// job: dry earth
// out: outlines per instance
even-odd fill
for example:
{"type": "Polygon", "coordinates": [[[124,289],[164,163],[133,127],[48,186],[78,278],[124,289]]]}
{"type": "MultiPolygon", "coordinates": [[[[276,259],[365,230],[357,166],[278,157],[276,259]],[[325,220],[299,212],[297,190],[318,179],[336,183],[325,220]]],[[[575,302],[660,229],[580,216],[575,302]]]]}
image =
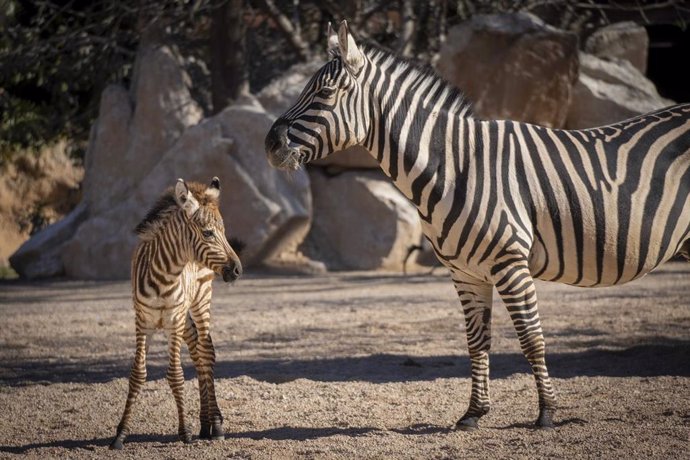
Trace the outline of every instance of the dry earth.
{"type": "MultiPolygon", "coordinates": [[[[547,340],[547,356],[560,404],[555,431],[537,431],[530,426],[536,415],[536,391],[505,309],[495,300],[493,353],[491,358],[493,407],[478,432],[466,433],[448,429],[466,408],[470,381],[461,310],[445,274],[404,276],[395,274],[339,273],[315,278],[249,275],[232,286],[216,284],[213,332],[218,354],[217,387],[227,433],[225,440],[184,445],[177,441],[175,407],[165,380],[165,341],[159,335],[150,350],[149,380],[135,408],[132,433],[123,452],[107,451],[125,400],[129,365],[133,350],[133,320],[127,283],[61,282],[0,284],[0,456],[95,458],[431,458],[689,458],[690,445],[690,264],[672,263],[643,279],[623,287],[587,290],[540,282],[539,287],[542,319],[547,340]]],[[[191,417],[198,413],[194,372],[185,356],[187,408],[191,417]]]]}

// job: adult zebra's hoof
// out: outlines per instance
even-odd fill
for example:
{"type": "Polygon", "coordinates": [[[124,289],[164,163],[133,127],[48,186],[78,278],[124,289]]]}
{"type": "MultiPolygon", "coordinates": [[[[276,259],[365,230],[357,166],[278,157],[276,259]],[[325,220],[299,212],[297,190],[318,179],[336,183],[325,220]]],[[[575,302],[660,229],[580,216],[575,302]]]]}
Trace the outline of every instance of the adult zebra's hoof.
{"type": "Polygon", "coordinates": [[[540,409],[539,417],[535,423],[535,425],[538,429],[549,430],[554,430],[555,426],[552,419],[553,411],[548,409],[540,409]]]}
{"type": "Polygon", "coordinates": [[[222,425],[222,421],[218,422],[216,422],[212,424],[210,436],[212,440],[223,440],[225,439],[224,430],[222,425]]]}
{"type": "Polygon", "coordinates": [[[478,423],[478,417],[468,417],[460,419],[455,425],[455,429],[468,432],[476,431],[479,428],[478,423]]]}
{"type": "Polygon", "coordinates": [[[118,435],[112,442],[109,447],[110,450],[121,450],[124,448],[123,441],[118,435]]]}

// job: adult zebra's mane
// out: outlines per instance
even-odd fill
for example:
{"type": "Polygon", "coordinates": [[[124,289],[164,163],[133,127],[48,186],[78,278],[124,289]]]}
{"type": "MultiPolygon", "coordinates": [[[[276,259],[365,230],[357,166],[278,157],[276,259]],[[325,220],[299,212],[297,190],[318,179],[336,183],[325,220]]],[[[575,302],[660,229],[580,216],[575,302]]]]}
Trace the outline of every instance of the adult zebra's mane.
{"type": "MultiPolygon", "coordinates": [[[[169,187],[158,199],[155,204],[151,207],[142,221],[136,226],[134,231],[143,239],[149,239],[153,237],[159,228],[160,229],[169,218],[180,210],[174,196],[174,187],[169,187]]],[[[210,196],[204,193],[206,186],[202,184],[194,182],[188,182],[187,186],[201,206],[203,206],[213,200],[210,196]]]]}
{"type": "MultiPolygon", "coordinates": [[[[417,84],[427,82],[431,83],[430,88],[435,83],[441,84],[435,94],[443,94],[443,89],[446,89],[446,98],[442,106],[443,109],[453,112],[466,117],[474,117],[471,102],[467,99],[462,91],[439,75],[436,72],[432,67],[427,64],[414,61],[396,55],[374,45],[368,44],[364,44],[359,48],[368,56],[371,61],[375,63],[381,68],[389,64],[386,74],[390,74],[397,70],[411,68],[412,76],[416,76],[420,78],[414,82],[417,84]]],[[[411,95],[408,94],[402,94],[403,97],[411,95]]]]}

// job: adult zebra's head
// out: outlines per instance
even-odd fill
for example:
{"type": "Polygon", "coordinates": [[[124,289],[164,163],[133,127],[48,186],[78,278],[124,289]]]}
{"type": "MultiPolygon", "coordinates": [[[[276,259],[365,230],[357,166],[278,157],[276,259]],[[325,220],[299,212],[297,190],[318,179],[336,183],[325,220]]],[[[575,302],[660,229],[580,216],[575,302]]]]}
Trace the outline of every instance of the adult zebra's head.
{"type": "Polygon", "coordinates": [[[324,157],[335,151],[341,150],[349,146],[363,143],[367,135],[371,118],[366,95],[360,80],[367,57],[358,46],[348,30],[347,24],[343,20],[336,35],[329,23],[328,32],[328,50],[332,59],[321,68],[309,81],[295,104],[276,120],[265,139],[266,154],[271,165],[277,168],[294,170],[304,163],[324,157]]]}
{"type": "Polygon", "coordinates": [[[242,266],[239,258],[227,239],[223,220],[219,210],[220,180],[215,176],[208,187],[197,183],[187,183],[179,178],[174,190],[174,199],[185,215],[187,225],[190,231],[186,232],[190,239],[189,245],[193,258],[196,262],[222,276],[224,281],[228,282],[236,280],[242,273],[242,266]]]}

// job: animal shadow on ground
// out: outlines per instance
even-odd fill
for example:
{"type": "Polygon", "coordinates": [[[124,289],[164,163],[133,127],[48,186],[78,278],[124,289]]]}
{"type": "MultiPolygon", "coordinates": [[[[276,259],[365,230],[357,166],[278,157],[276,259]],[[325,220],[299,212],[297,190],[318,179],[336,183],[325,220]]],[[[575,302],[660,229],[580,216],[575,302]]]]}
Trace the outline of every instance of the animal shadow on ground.
{"type": "MultiPolygon", "coordinates": [[[[233,439],[248,438],[256,440],[264,439],[279,440],[305,440],[340,435],[351,437],[356,437],[368,434],[374,432],[382,431],[382,429],[373,427],[350,427],[346,428],[328,427],[315,428],[309,427],[292,427],[287,426],[259,431],[242,432],[226,434],[226,439],[233,439]]],[[[446,427],[424,424],[417,424],[406,428],[389,430],[397,433],[407,435],[419,435],[441,433],[446,433],[452,431],[450,426],[446,427]]]]}
{"type": "MultiPolygon", "coordinates": [[[[445,355],[439,356],[416,356],[397,354],[375,354],[367,356],[308,359],[267,359],[218,361],[215,376],[219,379],[248,376],[260,381],[279,384],[302,378],[316,381],[331,382],[358,380],[376,383],[434,380],[440,378],[469,378],[471,374],[468,356],[445,355]]],[[[602,376],[617,377],[690,376],[690,341],[656,337],[649,337],[626,349],[607,349],[610,345],[602,342],[585,351],[547,353],[550,375],[556,378],[570,378],[578,376],[602,376]]],[[[10,386],[57,383],[101,383],[129,376],[130,360],[121,358],[109,360],[40,359],[25,361],[0,356],[0,369],[4,370],[0,384],[10,386]]],[[[491,379],[502,379],[518,373],[531,373],[529,365],[521,353],[491,353],[491,379]]],[[[149,380],[165,378],[166,365],[150,363],[148,367],[149,380]]],[[[187,379],[195,378],[194,367],[185,366],[185,375],[187,379]]]]}
{"type": "MultiPolygon", "coordinates": [[[[352,427],[348,428],[326,427],[317,428],[307,427],[293,427],[285,426],[259,431],[254,431],[231,433],[226,433],[226,439],[242,439],[246,438],[256,440],[266,439],[275,440],[295,440],[300,441],[340,435],[351,437],[356,437],[383,430],[373,427],[352,427]]],[[[87,440],[61,440],[43,443],[34,443],[21,446],[0,446],[0,453],[24,454],[34,449],[49,448],[81,449],[93,451],[109,445],[113,437],[87,440]]],[[[419,435],[450,432],[452,428],[422,424],[418,424],[407,428],[390,430],[405,435],[419,435]]],[[[178,442],[178,437],[174,435],[150,435],[132,434],[127,439],[127,444],[136,443],[153,443],[168,444],[178,442]]]]}
{"type": "MultiPolygon", "coordinates": [[[[81,449],[93,451],[100,447],[109,446],[112,441],[113,437],[78,440],[60,440],[43,443],[34,443],[21,446],[0,446],[0,453],[24,454],[33,449],[50,448],[81,449]]],[[[127,444],[134,443],[161,443],[166,444],[180,440],[177,435],[136,434],[131,434],[127,439],[127,444]]]]}

